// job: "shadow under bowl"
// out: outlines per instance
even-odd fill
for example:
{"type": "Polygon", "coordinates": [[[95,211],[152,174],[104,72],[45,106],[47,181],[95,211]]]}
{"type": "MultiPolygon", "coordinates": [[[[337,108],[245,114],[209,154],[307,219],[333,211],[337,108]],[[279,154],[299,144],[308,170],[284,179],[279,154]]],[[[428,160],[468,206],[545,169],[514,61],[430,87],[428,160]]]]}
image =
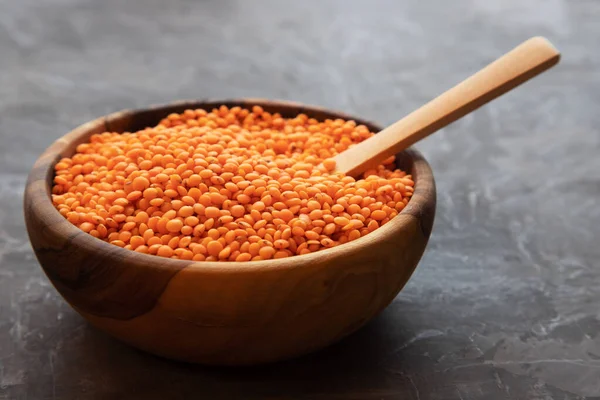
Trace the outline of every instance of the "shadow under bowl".
{"type": "Polygon", "coordinates": [[[54,142],[37,160],[29,176],[25,191],[24,206],[27,229],[35,253],[44,271],[57,290],[71,306],[94,326],[135,347],[164,357],[191,362],[220,365],[245,365],[270,362],[302,355],[324,347],[355,331],[385,308],[408,281],[423,253],[430,235],[434,218],[436,197],[434,180],[429,165],[417,151],[409,150],[397,155],[397,166],[412,175],[415,182],[414,195],[402,212],[385,225],[358,240],[314,253],[281,259],[249,262],[198,262],[170,259],[129,251],[95,238],[68,222],[54,207],[50,196],[55,165],[60,158],[73,155],[78,144],[87,142],[91,135],[107,131],[118,132],[133,131],[155,125],[168,114],[196,108],[211,109],[224,104],[230,107],[260,105],[267,111],[289,117],[302,113],[319,120],[340,118],[351,119],[377,133],[381,127],[369,122],[333,111],[290,102],[259,99],[240,99],[220,101],[187,101],[139,110],[118,112],[86,123],[54,142]]]}

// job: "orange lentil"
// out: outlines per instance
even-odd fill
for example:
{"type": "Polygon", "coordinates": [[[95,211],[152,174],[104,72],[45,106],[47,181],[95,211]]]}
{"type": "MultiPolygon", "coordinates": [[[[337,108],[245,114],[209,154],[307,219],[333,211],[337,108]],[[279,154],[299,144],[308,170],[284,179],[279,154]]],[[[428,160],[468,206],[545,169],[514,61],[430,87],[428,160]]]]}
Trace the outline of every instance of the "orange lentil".
{"type": "Polygon", "coordinates": [[[140,245],[142,246],[136,246],[138,247],[134,248],[134,251],[142,253],[149,253],[149,249],[148,246],[144,245],[140,245]]]}
{"type": "Polygon", "coordinates": [[[275,258],[275,259],[288,257],[290,254],[288,252],[281,250],[279,251],[278,251],[274,254],[273,258],[275,258]]]}
{"type": "Polygon", "coordinates": [[[183,226],[183,222],[180,220],[176,219],[172,219],[167,222],[165,226],[167,231],[173,233],[181,232],[180,231],[183,226]]]}
{"type": "Polygon", "coordinates": [[[280,240],[275,240],[274,244],[275,248],[279,249],[283,249],[289,247],[289,243],[287,240],[279,239],[280,240]]]}
{"type": "Polygon", "coordinates": [[[250,261],[252,258],[252,256],[248,253],[240,253],[235,259],[235,261],[250,261]]]}
{"type": "Polygon", "coordinates": [[[372,136],[367,127],[339,119],[320,121],[301,115],[286,119],[256,106],[249,109],[220,107],[210,111],[198,109],[170,115],[156,126],[124,135],[108,132],[92,135],[90,142],[79,145],[74,156],[57,161],[52,197],[55,207],[71,223],[91,235],[118,246],[149,254],[198,261],[246,261],[288,257],[320,250],[358,239],[388,222],[404,209],[414,191],[414,181],[411,176],[395,168],[393,156],[357,179],[336,172],[335,155],[372,136]]]}
{"type": "Polygon", "coordinates": [[[80,229],[84,231],[85,232],[89,232],[94,229],[94,224],[93,224],[89,222],[83,222],[83,223],[79,225],[80,229]]]}
{"type": "Polygon", "coordinates": [[[144,237],[145,240],[147,245],[150,246],[154,245],[155,244],[161,244],[162,242],[160,238],[160,236],[156,235],[153,236],[147,237],[144,237]]]}
{"type": "Polygon", "coordinates": [[[130,231],[136,227],[136,223],[134,222],[128,222],[124,224],[121,229],[124,231],[130,231]]]}
{"type": "Polygon", "coordinates": [[[361,235],[359,231],[355,229],[352,229],[348,234],[348,239],[350,240],[354,240],[358,239],[361,235]]]}
{"type": "Polygon", "coordinates": [[[173,249],[170,247],[166,245],[163,245],[159,247],[157,253],[155,253],[159,256],[166,257],[171,257],[173,254],[173,249]]]}
{"type": "Polygon", "coordinates": [[[228,259],[231,254],[231,249],[230,247],[226,247],[218,253],[218,258],[221,259],[228,259]]]}
{"type": "Polygon", "coordinates": [[[261,247],[259,243],[255,242],[251,242],[248,248],[248,252],[253,256],[255,256],[258,254],[261,247]]]}
{"type": "Polygon", "coordinates": [[[193,228],[197,225],[198,225],[200,221],[197,217],[193,216],[188,216],[190,217],[185,218],[184,222],[185,226],[187,226],[193,228]]]}
{"type": "Polygon", "coordinates": [[[203,254],[194,254],[192,260],[195,261],[202,261],[206,260],[206,256],[203,254]]]}
{"type": "Polygon", "coordinates": [[[322,218],[323,214],[322,210],[318,209],[317,209],[310,211],[310,212],[309,216],[311,220],[317,220],[321,218],[322,218]]]}
{"type": "Polygon", "coordinates": [[[187,260],[192,260],[194,255],[191,251],[183,249],[183,250],[179,256],[180,259],[187,260]]]}
{"type": "Polygon", "coordinates": [[[370,232],[371,232],[378,228],[379,226],[378,222],[376,220],[372,220],[368,223],[367,227],[370,232]]]}
{"type": "Polygon", "coordinates": [[[305,232],[305,237],[310,240],[315,240],[319,238],[319,234],[316,232],[312,230],[305,232]]]}
{"type": "Polygon", "coordinates": [[[323,166],[325,167],[327,171],[331,171],[335,169],[336,165],[336,161],[330,158],[329,159],[325,159],[323,162],[323,166]]]}
{"type": "Polygon", "coordinates": [[[340,213],[344,211],[344,206],[343,206],[340,204],[335,204],[331,207],[331,211],[336,213],[340,213]]]}
{"type": "Polygon", "coordinates": [[[374,220],[379,221],[380,221],[386,218],[387,216],[387,214],[382,210],[374,210],[371,214],[371,216],[374,220]]]}
{"type": "Polygon", "coordinates": [[[269,246],[265,246],[265,247],[260,248],[259,252],[259,256],[264,260],[272,258],[276,252],[276,251],[273,247],[269,246]]]}
{"type": "Polygon", "coordinates": [[[237,218],[242,217],[245,213],[246,212],[245,208],[241,205],[235,205],[230,209],[232,216],[233,216],[237,218]]]}
{"type": "Polygon", "coordinates": [[[134,191],[142,191],[146,189],[150,184],[149,180],[146,178],[141,176],[134,179],[133,179],[132,183],[132,187],[134,191]]]}
{"type": "Polygon", "coordinates": [[[182,206],[178,211],[178,216],[185,218],[192,216],[193,216],[194,212],[194,211],[193,207],[189,206],[182,206]]]}
{"type": "Polygon", "coordinates": [[[206,207],[205,212],[206,217],[211,218],[215,218],[219,217],[221,213],[219,209],[219,208],[210,206],[212,207],[206,207]]]}
{"type": "Polygon", "coordinates": [[[180,246],[179,245],[180,237],[178,236],[174,236],[176,237],[172,237],[168,242],[167,245],[173,249],[175,249],[180,246]]]}
{"type": "Polygon", "coordinates": [[[223,245],[218,241],[216,240],[212,240],[208,243],[207,248],[207,252],[212,256],[217,257],[223,249],[223,245]]]}
{"type": "Polygon", "coordinates": [[[140,236],[132,236],[130,239],[130,243],[133,249],[145,244],[145,240],[140,236]]]}

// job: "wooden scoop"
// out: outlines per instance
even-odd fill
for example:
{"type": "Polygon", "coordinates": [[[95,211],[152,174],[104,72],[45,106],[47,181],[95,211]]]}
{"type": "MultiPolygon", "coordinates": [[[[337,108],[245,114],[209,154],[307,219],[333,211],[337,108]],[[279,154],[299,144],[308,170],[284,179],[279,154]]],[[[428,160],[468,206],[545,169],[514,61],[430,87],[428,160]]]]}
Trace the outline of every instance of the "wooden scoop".
{"type": "Polygon", "coordinates": [[[528,80],[558,63],[561,54],[547,39],[540,37],[535,37],[526,41],[465,80],[407,116],[391,125],[370,138],[339,154],[334,159],[336,163],[336,170],[355,177],[369,169],[374,168],[387,158],[406,149],[415,143],[528,80]]]}

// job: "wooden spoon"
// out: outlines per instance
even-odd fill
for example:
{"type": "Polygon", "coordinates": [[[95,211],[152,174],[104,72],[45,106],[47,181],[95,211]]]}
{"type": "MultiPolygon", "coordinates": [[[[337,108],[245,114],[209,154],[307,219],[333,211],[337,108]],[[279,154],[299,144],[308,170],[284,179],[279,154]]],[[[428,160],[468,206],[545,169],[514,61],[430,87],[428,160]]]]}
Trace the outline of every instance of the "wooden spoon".
{"type": "Polygon", "coordinates": [[[560,58],[560,53],[549,41],[541,37],[535,37],[526,41],[465,80],[407,116],[391,125],[370,138],[335,156],[336,170],[355,177],[369,169],[374,168],[387,158],[404,150],[425,137],[446,126],[467,114],[557,64],[560,58]]]}

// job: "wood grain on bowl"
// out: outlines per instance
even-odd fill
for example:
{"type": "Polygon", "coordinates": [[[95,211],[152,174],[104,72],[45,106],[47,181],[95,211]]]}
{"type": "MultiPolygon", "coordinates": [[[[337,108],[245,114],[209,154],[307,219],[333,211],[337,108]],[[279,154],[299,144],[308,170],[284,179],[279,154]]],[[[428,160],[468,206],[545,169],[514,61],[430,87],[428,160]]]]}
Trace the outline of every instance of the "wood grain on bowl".
{"type": "Polygon", "coordinates": [[[50,146],[33,167],[25,191],[25,218],[30,239],[37,257],[46,274],[61,295],[83,316],[95,326],[136,347],[166,357],[199,363],[229,365],[264,363],[300,355],[323,347],[355,331],[389,304],[408,280],[422,256],[432,228],[435,210],[435,186],[430,167],[418,152],[410,150],[398,155],[398,166],[414,176],[415,193],[405,209],[386,225],[355,241],[314,253],[282,259],[250,262],[190,262],[137,253],[112,245],[83,232],[63,218],[53,206],[50,195],[54,164],[62,157],[72,155],[77,144],[85,142],[93,133],[134,131],[154,124],[170,113],[187,109],[260,105],[267,111],[290,117],[302,112],[317,119],[334,118],[353,119],[368,126],[373,131],[379,131],[379,126],[344,114],[289,102],[246,99],[242,100],[181,102],[137,111],[118,112],[80,126],[50,146]]]}

